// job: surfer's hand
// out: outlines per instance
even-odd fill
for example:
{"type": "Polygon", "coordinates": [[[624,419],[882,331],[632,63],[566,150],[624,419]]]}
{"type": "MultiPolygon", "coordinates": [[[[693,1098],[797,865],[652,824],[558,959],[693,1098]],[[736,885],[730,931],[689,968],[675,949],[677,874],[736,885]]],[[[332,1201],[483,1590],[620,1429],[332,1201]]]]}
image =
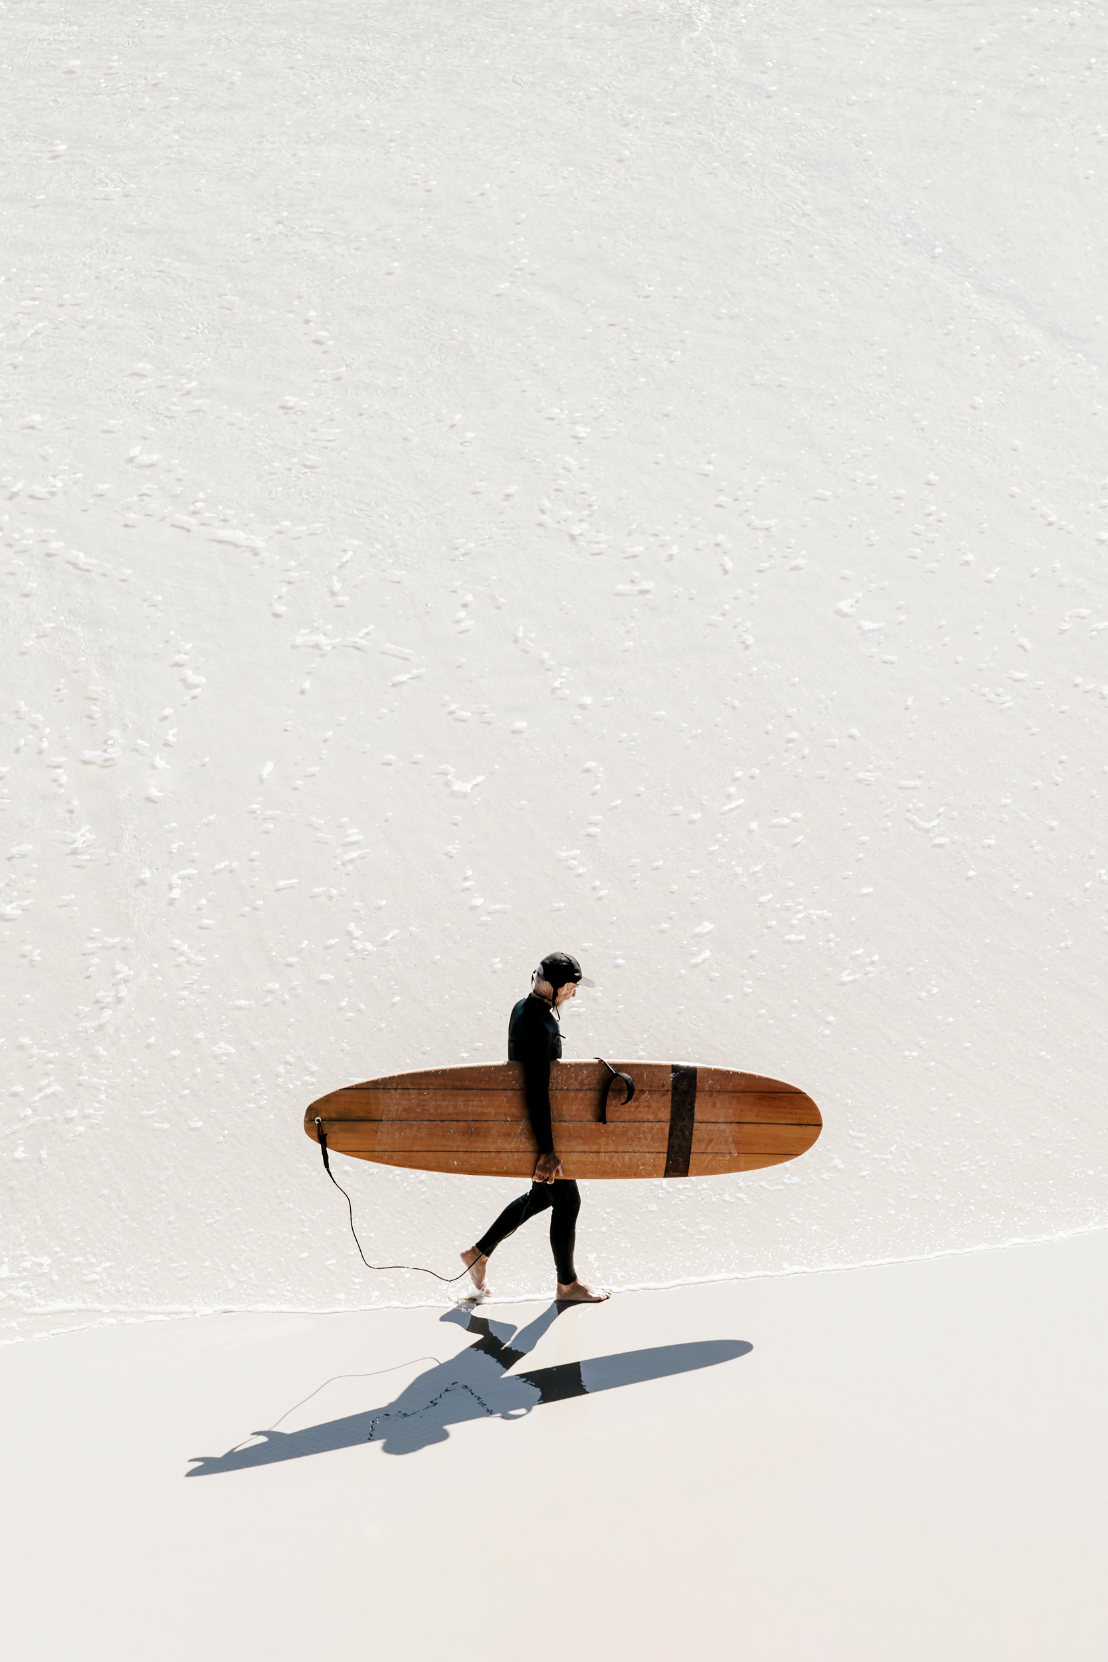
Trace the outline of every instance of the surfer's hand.
{"type": "Polygon", "coordinates": [[[540,1155],[535,1167],[533,1175],[533,1183],[548,1184],[563,1177],[562,1165],[554,1153],[545,1153],[540,1155]]]}

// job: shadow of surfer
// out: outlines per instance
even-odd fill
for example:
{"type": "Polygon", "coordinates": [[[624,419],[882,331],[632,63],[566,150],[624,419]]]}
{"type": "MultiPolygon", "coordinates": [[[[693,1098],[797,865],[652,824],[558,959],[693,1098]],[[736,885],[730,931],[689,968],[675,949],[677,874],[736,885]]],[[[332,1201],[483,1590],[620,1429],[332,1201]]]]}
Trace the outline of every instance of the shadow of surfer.
{"type": "Polygon", "coordinates": [[[613,1354],[583,1362],[575,1361],[517,1373],[508,1371],[524,1360],[566,1306],[553,1303],[522,1330],[456,1309],[445,1313],[441,1321],[464,1326],[476,1341],[456,1356],[420,1374],[391,1403],[287,1433],[275,1427],[252,1434],[261,1441],[237,1445],[222,1456],[196,1457],[186,1476],[193,1477],[252,1468],[376,1442],[386,1454],[409,1454],[449,1439],[449,1427],[484,1418],[520,1419],[539,1406],[710,1366],[745,1355],[753,1348],[748,1342],[733,1340],[699,1341],[613,1354]]]}

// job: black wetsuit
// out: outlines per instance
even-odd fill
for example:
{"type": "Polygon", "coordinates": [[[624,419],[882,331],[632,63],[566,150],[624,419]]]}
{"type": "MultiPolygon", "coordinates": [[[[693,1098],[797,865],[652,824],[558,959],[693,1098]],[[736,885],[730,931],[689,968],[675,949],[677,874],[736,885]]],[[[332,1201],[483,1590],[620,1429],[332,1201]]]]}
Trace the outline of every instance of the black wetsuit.
{"type": "MultiPolygon", "coordinates": [[[[561,1058],[562,1048],[559,1025],[546,1002],[530,994],[514,1006],[509,1023],[508,1059],[524,1064],[527,1107],[540,1154],[554,1152],[549,1097],[550,1061],[561,1058]]],[[[550,1239],[559,1283],[569,1284],[576,1280],[574,1264],[575,1225],[580,1206],[580,1195],[576,1181],[557,1179],[552,1184],[532,1184],[529,1192],[510,1203],[476,1245],[481,1254],[489,1254],[526,1219],[551,1208],[550,1239]]]]}

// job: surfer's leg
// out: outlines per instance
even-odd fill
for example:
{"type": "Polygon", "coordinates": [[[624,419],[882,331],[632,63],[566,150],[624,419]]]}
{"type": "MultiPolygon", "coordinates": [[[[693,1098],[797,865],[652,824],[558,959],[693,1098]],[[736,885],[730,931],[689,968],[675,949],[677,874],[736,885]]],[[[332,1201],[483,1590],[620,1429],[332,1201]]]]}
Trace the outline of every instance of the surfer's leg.
{"type": "Polygon", "coordinates": [[[574,1262],[575,1230],[581,1202],[578,1186],[574,1180],[556,1180],[549,1186],[552,1192],[552,1213],[550,1225],[550,1240],[559,1284],[571,1284],[576,1281],[574,1262]]]}
{"type": "Polygon", "coordinates": [[[551,1189],[557,1185],[533,1184],[528,1192],[509,1203],[487,1232],[469,1249],[461,1255],[478,1289],[483,1288],[486,1259],[501,1242],[514,1232],[524,1220],[544,1210],[552,1204],[551,1189]]]}
{"type": "Polygon", "coordinates": [[[580,1196],[577,1183],[571,1180],[556,1180],[551,1186],[553,1193],[550,1238],[555,1261],[558,1284],[556,1294],[558,1300],[564,1302],[602,1302],[611,1295],[606,1291],[592,1289],[577,1279],[574,1264],[574,1255],[576,1222],[580,1207],[580,1196]]]}

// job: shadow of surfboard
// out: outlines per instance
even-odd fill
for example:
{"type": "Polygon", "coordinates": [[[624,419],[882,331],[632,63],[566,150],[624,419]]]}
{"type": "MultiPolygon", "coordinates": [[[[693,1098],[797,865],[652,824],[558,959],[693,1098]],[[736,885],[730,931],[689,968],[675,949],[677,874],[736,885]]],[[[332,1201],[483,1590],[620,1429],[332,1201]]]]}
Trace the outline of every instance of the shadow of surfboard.
{"type": "MultiPolygon", "coordinates": [[[[188,1477],[244,1470],[378,1442],[386,1454],[406,1454],[448,1440],[450,1427],[483,1417],[515,1421],[541,1406],[716,1366],[743,1357],[754,1348],[748,1341],[721,1339],[651,1347],[514,1373],[507,1371],[526,1358],[527,1351],[510,1347],[486,1318],[470,1315],[465,1326],[478,1340],[456,1357],[423,1372],[390,1403],[287,1433],[274,1427],[252,1435],[262,1440],[234,1447],[222,1456],[194,1457],[188,1477]]],[[[506,1337],[534,1340],[559,1314],[554,1306],[518,1335],[509,1328],[506,1337]]]]}

